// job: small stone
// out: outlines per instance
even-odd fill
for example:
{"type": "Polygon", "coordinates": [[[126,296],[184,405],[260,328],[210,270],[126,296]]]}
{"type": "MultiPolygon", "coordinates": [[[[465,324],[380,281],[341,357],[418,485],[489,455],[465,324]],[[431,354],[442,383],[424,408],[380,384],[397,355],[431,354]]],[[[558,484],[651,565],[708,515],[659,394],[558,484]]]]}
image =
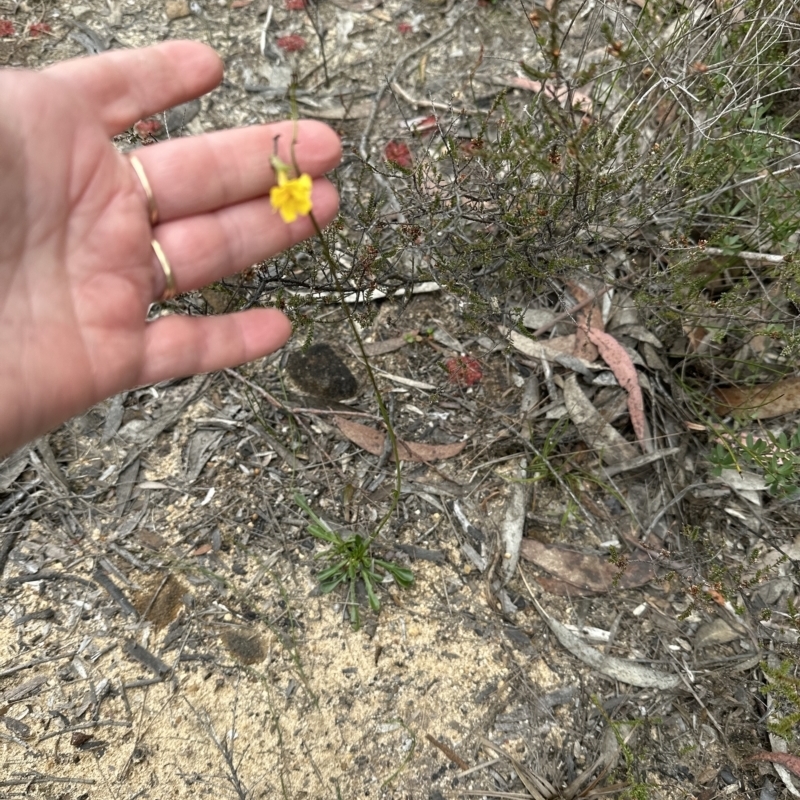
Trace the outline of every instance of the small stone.
{"type": "Polygon", "coordinates": [[[358,384],[352,373],[330,345],[322,342],[311,346],[306,352],[296,351],[290,354],[286,363],[287,372],[302,390],[314,396],[329,400],[339,400],[352,397],[358,389],[358,384]]]}
{"type": "Polygon", "coordinates": [[[186,17],[191,14],[188,0],[166,0],[165,5],[165,13],[169,21],[186,17]]]}
{"type": "Polygon", "coordinates": [[[169,135],[175,135],[185,128],[198,114],[201,109],[201,101],[195,98],[185,103],[173,107],[166,112],[165,127],[165,133],[169,133],[169,135]]]}

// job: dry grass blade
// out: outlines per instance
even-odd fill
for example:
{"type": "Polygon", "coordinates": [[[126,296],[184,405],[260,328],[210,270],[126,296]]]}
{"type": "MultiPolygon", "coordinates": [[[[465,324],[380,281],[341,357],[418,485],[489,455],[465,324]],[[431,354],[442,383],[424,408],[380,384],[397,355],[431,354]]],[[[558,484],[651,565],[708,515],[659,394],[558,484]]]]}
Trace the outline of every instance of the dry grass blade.
{"type": "Polygon", "coordinates": [[[551,800],[557,796],[557,789],[545,779],[532,772],[502,748],[484,737],[480,737],[480,742],[486,748],[508,760],[518,777],[534,800],[551,800]]]}
{"type": "Polygon", "coordinates": [[[634,734],[634,728],[628,724],[615,727],[609,725],[604,732],[600,747],[600,752],[594,762],[578,775],[561,794],[564,800],[573,800],[578,797],[587,798],[602,794],[602,792],[596,794],[591,791],[617,763],[623,745],[628,746],[634,734]]]}

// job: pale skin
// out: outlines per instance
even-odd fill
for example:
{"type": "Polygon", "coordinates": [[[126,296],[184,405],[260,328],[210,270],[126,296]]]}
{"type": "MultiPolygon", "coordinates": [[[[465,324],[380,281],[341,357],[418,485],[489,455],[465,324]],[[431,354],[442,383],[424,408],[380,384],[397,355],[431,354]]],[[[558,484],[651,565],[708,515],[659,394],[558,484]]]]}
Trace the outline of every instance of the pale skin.
{"type": "Polygon", "coordinates": [[[269,191],[276,181],[270,162],[277,137],[279,157],[313,177],[313,215],[322,227],[334,218],[339,204],[336,190],[323,176],[340,162],[339,138],[325,124],[286,122],[176,139],[136,150],[157,201],[160,222],[151,230],[146,195],[127,158],[116,150],[110,139],[138,120],[211,90],[222,79],[222,62],[210,47],[190,42],[171,42],[140,50],[120,51],[61,63],[40,72],[0,70],[0,204],[0,457],[122,389],[249,362],[279,349],[292,333],[288,320],[276,309],[259,309],[213,317],[166,316],[147,323],[148,307],[163,293],[166,281],[149,242],[155,237],[171,263],[178,292],[199,288],[272,256],[314,233],[312,221],[304,216],[287,225],[270,205],[269,191]]]}

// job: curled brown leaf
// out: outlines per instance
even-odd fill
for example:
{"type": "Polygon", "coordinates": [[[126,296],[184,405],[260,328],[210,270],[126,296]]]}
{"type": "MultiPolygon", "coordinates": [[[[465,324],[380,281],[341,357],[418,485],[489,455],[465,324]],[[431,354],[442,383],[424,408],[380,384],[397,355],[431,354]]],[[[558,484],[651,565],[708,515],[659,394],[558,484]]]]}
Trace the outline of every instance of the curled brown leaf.
{"type": "MultiPolygon", "coordinates": [[[[403,461],[420,462],[429,462],[451,458],[462,452],[466,445],[466,441],[447,444],[431,444],[415,442],[407,442],[397,439],[398,458],[403,461]]],[[[381,455],[386,445],[386,434],[376,429],[342,418],[338,418],[337,425],[344,436],[359,447],[374,455],[381,455]]]]}

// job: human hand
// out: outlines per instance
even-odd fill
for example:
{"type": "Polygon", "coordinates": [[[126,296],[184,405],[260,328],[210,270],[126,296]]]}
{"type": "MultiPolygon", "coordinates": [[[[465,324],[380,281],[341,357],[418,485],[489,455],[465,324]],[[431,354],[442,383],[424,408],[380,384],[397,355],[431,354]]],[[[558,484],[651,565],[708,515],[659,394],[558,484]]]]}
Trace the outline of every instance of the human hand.
{"type": "Polygon", "coordinates": [[[196,42],[171,42],[141,50],[120,51],[61,63],[40,72],[0,70],[0,256],[0,456],[107,397],[134,386],[217,369],[256,359],[282,346],[292,332],[288,320],[276,309],[256,309],[215,317],[167,316],[147,323],[148,306],[165,292],[166,278],[151,246],[151,239],[158,240],[171,266],[177,291],[195,289],[243,269],[314,234],[312,222],[305,216],[287,225],[270,205],[269,192],[275,181],[270,161],[277,135],[279,157],[313,177],[313,215],[321,226],[335,217],[339,201],[334,187],[320,176],[337,165],[341,150],[337,135],[323,123],[297,122],[293,157],[294,122],[250,127],[169,141],[138,150],[158,211],[158,224],[151,230],[146,193],[127,157],[117,151],[110,139],[140,119],[211,90],[222,78],[222,62],[211,49],[196,42]]]}

